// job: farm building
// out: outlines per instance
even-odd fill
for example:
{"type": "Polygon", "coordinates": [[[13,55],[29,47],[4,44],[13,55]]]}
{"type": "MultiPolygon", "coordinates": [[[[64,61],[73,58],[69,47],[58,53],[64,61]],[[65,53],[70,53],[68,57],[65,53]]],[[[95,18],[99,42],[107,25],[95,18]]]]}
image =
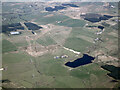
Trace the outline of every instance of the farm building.
{"type": "Polygon", "coordinates": [[[10,32],[11,35],[19,35],[21,33],[19,32],[10,32]]]}

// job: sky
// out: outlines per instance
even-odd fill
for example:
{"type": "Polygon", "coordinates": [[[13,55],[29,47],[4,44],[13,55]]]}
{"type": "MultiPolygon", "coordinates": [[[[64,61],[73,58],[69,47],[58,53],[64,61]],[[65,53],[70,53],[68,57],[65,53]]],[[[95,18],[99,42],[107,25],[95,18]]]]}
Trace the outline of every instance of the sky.
{"type": "Polygon", "coordinates": [[[40,1],[44,2],[48,1],[57,2],[119,2],[120,0],[0,0],[0,1],[5,2],[42,2],[40,1]]]}

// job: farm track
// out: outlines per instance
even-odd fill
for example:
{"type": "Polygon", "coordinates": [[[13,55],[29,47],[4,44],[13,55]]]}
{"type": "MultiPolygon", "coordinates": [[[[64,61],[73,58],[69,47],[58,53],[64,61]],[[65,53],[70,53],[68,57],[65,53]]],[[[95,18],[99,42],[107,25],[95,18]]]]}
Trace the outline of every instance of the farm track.
{"type": "Polygon", "coordinates": [[[76,54],[80,54],[82,52],[75,51],[75,50],[64,47],[63,46],[64,49],[74,53],[76,54]]]}

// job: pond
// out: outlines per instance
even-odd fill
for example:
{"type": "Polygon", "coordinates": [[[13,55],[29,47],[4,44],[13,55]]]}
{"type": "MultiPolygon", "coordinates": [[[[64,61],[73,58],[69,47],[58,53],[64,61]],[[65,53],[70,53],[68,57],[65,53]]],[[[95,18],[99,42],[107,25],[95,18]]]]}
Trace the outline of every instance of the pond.
{"type": "Polygon", "coordinates": [[[85,55],[84,53],[82,58],[79,58],[75,60],[72,62],[67,62],[65,65],[69,67],[74,68],[84,65],[91,63],[93,62],[91,61],[95,59],[95,58],[86,54],[85,55]]]}

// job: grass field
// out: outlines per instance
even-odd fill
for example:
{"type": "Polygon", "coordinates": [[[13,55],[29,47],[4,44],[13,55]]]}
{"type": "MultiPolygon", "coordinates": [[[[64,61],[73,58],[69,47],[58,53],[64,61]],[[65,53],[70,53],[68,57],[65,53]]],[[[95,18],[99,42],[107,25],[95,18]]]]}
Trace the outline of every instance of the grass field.
{"type": "MultiPolygon", "coordinates": [[[[14,83],[18,86],[32,87],[37,88],[77,88],[102,87],[109,87],[112,85],[113,85],[110,81],[109,77],[105,76],[107,73],[107,71],[102,70],[99,65],[92,63],[94,64],[91,64],[83,66],[70,70],[69,69],[69,68],[64,65],[66,62],[67,61],[73,60],[79,57],[74,57],[76,56],[72,53],[62,49],[58,49],[61,50],[54,53],[56,54],[46,54],[42,56],[38,57],[33,57],[24,52],[20,51],[16,52],[18,53],[13,53],[3,54],[3,63],[4,67],[8,67],[9,68],[5,71],[3,71],[3,79],[8,79],[14,83]],[[54,56],[57,55],[64,55],[62,54],[66,54],[70,57],[69,58],[63,59],[54,59],[54,56]],[[32,58],[32,63],[31,61],[32,58]],[[34,74],[34,78],[33,76],[34,74]]],[[[74,48],[75,45],[75,49],[84,50],[83,48],[85,48],[90,45],[92,44],[86,40],[84,40],[80,38],[76,38],[76,35],[82,34],[85,36],[90,37],[89,34],[85,34],[86,31],[80,31],[77,28],[75,33],[72,29],[72,31],[69,38],[67,39],[65,43],[67,42],[67,45],[70,45],[71,48],[74,48]],[[82,48],[78,47],[81,45],[82,48]]],[[[47,44],[44,45],[47,45],[52,44],[45,41],[48,40],[51,38],[47,37],[44,42],[47,44]]],[[[89,31],[91,35],[93,34],[93,31],[89,31]]],[[[23,40],[16,40],[16,42],[20,42],[23,40]]],[[[4,41],[8,43],[10,41],[4,41]]],[[[11,39],[14,39],[12,36],[11,39]]],[[[19,37],[18,35],[16,38],[19,37]]],[[[92,39],[93,36],[91,36],[92,39]]]]}
{"type": "Polygon", "coordinates": [[[28,61],[28,59],[27,55],[25,55],[22,53],[9,53],[7,54],[3,54],[3,64],[6,63],[11,63],[12,64],[21,62],[26,61],[28,61]],[[23,57],[25,58],[20,58],[23,57]]]}
{"type": "Polygon", "coordinates": [[[3,53],[12,51],[16,51],[17,49],[17,47],[11,43],[11,42],[7,40],[3,40],[2,43],[2,51],[3,53]]]}
{"type": "MultiPolygon", "coordinates": [[[[70,19],[69,17],[69,19],[62,22],[63,23],[58,23],[57,25],[65,26],[72,27],[83,27],[85,25],[85,21],[76,19],[70,19]]],[[[61,19],[61,21],[62,21],[62,20],[61,19]]]]}
{"type": "Polygon", "coordinates": [[[62,21],[69,18],[69,17],[62,15],[58,15],[54,14],[54,16],[48,17],[40,18],[40,21],[46,23],[44,24],[55,23],[58,21],[62,21]]]}
{"type": "Polygon", "coordinates": [[[28,33],[23,32],[24,34],[14,36],[16,35],[13,35],[9,36],[10,40],[8,41],[10,41],[17,47],[24,47],[28,45],[27,40],[26,42],[26,37],[25,36],[30,34],[32,33],[28,33]]]}
{"type": "MultiPolygon", "coordinates": [[[[110,55],[109,53],[107,54],[108,50],[111,52],[110,50],[116,49],[117,39],[116,34],[117,36],[117,31],[113,30],[113,28],[109,27],[105,27],[105,31],[100,35],[99,36],[95,34],[100,29],[88,29],[85,25],[85,24],[94,25],[100,25],[102,24],[98,23],[95,24],[78,19],[73,19],[65,15],[64,10],[62,14],[62,12],[44,12],[44,7],[41,5],[44,3],[39,3],[38,8],[35,4],[33,7],[28,7],[33,4],[35,3],[28,3],[15,5],[11,3],[9,6],[9,4],[3,7],[5,12],[16,12],[13,14],[7,15],[2,18],[6,18],[5,24],[12,23],[16,23],[20,22],[23,23],[27,21],[31,21],[35,22],[39,25],[42,26],[43,24],[43,29],[39,31],[36,31],[36,35],[32,34],[30,30],[24,29],[26,30],[19,31],[23,33],[19,35],[11,35],[3,34],[2,41],[1,40],[3,52],[2,55],[2,59],[3,67],[7,70],[3,70],[3,76],[2,80],[7,79],[11,81],[10,83],[4,83],[2,84],[6,87],[12,87],[17,88],[21,86],[23,86],[27,88],[105,88],[114,87],[112,86],[116,84],[110,81],[114,79],[107,76],[108,71],[102,69],[101,67],[101,63],[102,62],[98,63],[96,57],[93,63],[81,66],[74,68],[74,69],[64,65],[66,62],[75,60],[82,57],[83,53],[87,53],[85,52],[90,49],[90,51],[89,55],[95,57],[97,53],[98,54],[102,54],[110,55]],[[61,46],[72,49],[76,51],[80,51],[81,53],[80,55],[76,55],[76,54],[65,49],[61,46]],[[93,40],[98,37],[102,37],[103,41],[104,42],[100,42],[94,44],[93,40]],[[56,59],[53,57],[59,56],[63,56],[61,55],[66,55],[69,57],[65,58],[60,58],[56,59]],[[42,50],[47,50],[49,51],[43,54],[44,55],[39,55],[39,52],[42,53],[42,50]],[[96,44],[96,49],[92,48],[88,48],[91,46],[95,46],[95,44],[96,44]],[[20,18],[17,12],[22,12],[20,18]],[[55,48],[53,47],[48,48],[49,46],[50,45],[55,45],[55,48]],[[43,48],[38,44],[40,44],[46,47],[44,48],[43,48]],[[37,45],[39,47],[37,51],[36,49],[37,45]],[[36,54],[29,54],[33,52],[36,54]],[[10,19],[13,18],[15,19],[10,19]]],[[[83,7],[85,4],[80,4],[80,8],[82,8],[89,7],[89,2],[88,4],[87,2],[85,7],[83,7]]],[[[101,11],[97,10],[91,12],[104,12],[102,7],[101,11]]],[[[93,10],[92,4],[91,3],[90,8],[93,10]]],[[[96,4],[95,8],[97,8],[98,4],[96,4]]],[[[89,10],[85,10],[86,12],[90,12],[89,10]]]]}
{"type": "Polygon", "coordinates": [[[97,35],[95,35],[95,32],[99,30],[95,29],[89,29],[82,27],[73,27],[72,31],[70,35],[71,37],[82,36],[80,35],[84,36],[83,35],[88,37],[93,38],[97,37],[97,35]]]}
{"type": "Polygon", "coordinates": [[[40,24],[46,25],[44,24],[54,23],[55,25],[56,21],[62,21],[69,18],[69,17],[62,15],[56,15],[55,13],[49,13],[52,14],[54,15],[49,17],[43,17],[50,14],[48,13],[50,12],[46,13],[39,13],[31,14],[23,16],[21,17],[24,18],[24,19],[29,21],[33,19],[34,19],[34,21],[40,24]],[[36,20],[36,18],[37,18],[37,19],[36,20]]]}
{"type": "Polygon", "coordinates": [[[109,86],[112,85],[108,83],[109,79],[108,77],[104,77],[104,76],[107,72],[100,69],[99,66],[100,65],[93,64],[89,64],[91,65],[84,66],[74,69],[70,70],[66,67],[64,66],[64,62],[65,63],[63,59],[53,59],[53,56],[49,54],[50,55],[45,55],[41,57],[35,58],[28,56],[27,58],[26,55],[22,54],[9,54],[3,56],[4,64],[5,66],[7,63],[8,68],[7,72],[5,71],[3,72],[3,76],[4,80],[6,78],[10,80],[14,83],[16,83],[19,87],[19,85],[23,85],[26,87],[37,87],[41,88],[46,87],[51,88],[56,87],[56,88],[60,87],[59,88],[65,87],[63,88],[81,88],[92,87],[91,85],[95,85],[93,87],[103,87],[100,85],[104,85],[104,84],[109,86]],[[31,64],[30,63],[29,58],[32,58],[34,63],[34,64],[31,64]],[[107,81],[102,84],[98,84],[100,83],[104,81],[102,80],[106,80],[107,81]],[[42,74],[39,74],[36,69],[37,68],[42,74]],[[33,79],[32,76],[34,73],[35,77],[33,79]],[[35,63],[37,67],[35,68],[34,66],[35,63]],[[96,82],[91,81],[94,79],[96,82]],[[16,59],[16,60],[14,59],[15,57],[16,59]],[[36,83],[37,81],[37,85],[36,83]],[[71,85],[72,83],[72,87],[71,85]]]}
{"type": "Polygon", "coordinates": [[[88,47],[94,44],[93,43],[92,41],[94,40],[94,39],[96,35],[94,34],[95,30],[91,30],[83,28],[75,28],[77,27],[73,28],[69,36],[66,40],[64,44],[65,47],[72,49],[77,51],[84,52],[87,48],[88,47]]]}
{"type": "Polygon", "coordinates": [[[45,46],[57,44],[55,42],[52,38],[47,36],[48,37],[42,38],[37,39],[37,42],[42,45],[45,46]]]}
{"type": "Polygon", "coordinates": [[[72,19],[64,15],[58,15],[54,13],[51,13],[54,15],[49,17],[43,17],[46,15],[50,15],[47,13],[39,13],[37,14],[33,15],[35,14],[23,16],[22,17],[29,21],[33,19],[36,20],[34,21],[40,24],[45,24],[43,25],[47,24],[51,24],[50,23],[57,25],[63,26],[74,27],[83,27],[85,25],[85,21],[82,20],[72,19]],[[61,21],[63,22],[61,23],[57,23],[57,22],[61,21]]]}
{"type": "Polygon", "coordinates": [[[93,44],[91,43],[79,38],[68,38],[65,43],[64,46],[68,48],[72,49],[76,51],[83,52],[87,49],[88,45],[89,46],[93,44]]]}

